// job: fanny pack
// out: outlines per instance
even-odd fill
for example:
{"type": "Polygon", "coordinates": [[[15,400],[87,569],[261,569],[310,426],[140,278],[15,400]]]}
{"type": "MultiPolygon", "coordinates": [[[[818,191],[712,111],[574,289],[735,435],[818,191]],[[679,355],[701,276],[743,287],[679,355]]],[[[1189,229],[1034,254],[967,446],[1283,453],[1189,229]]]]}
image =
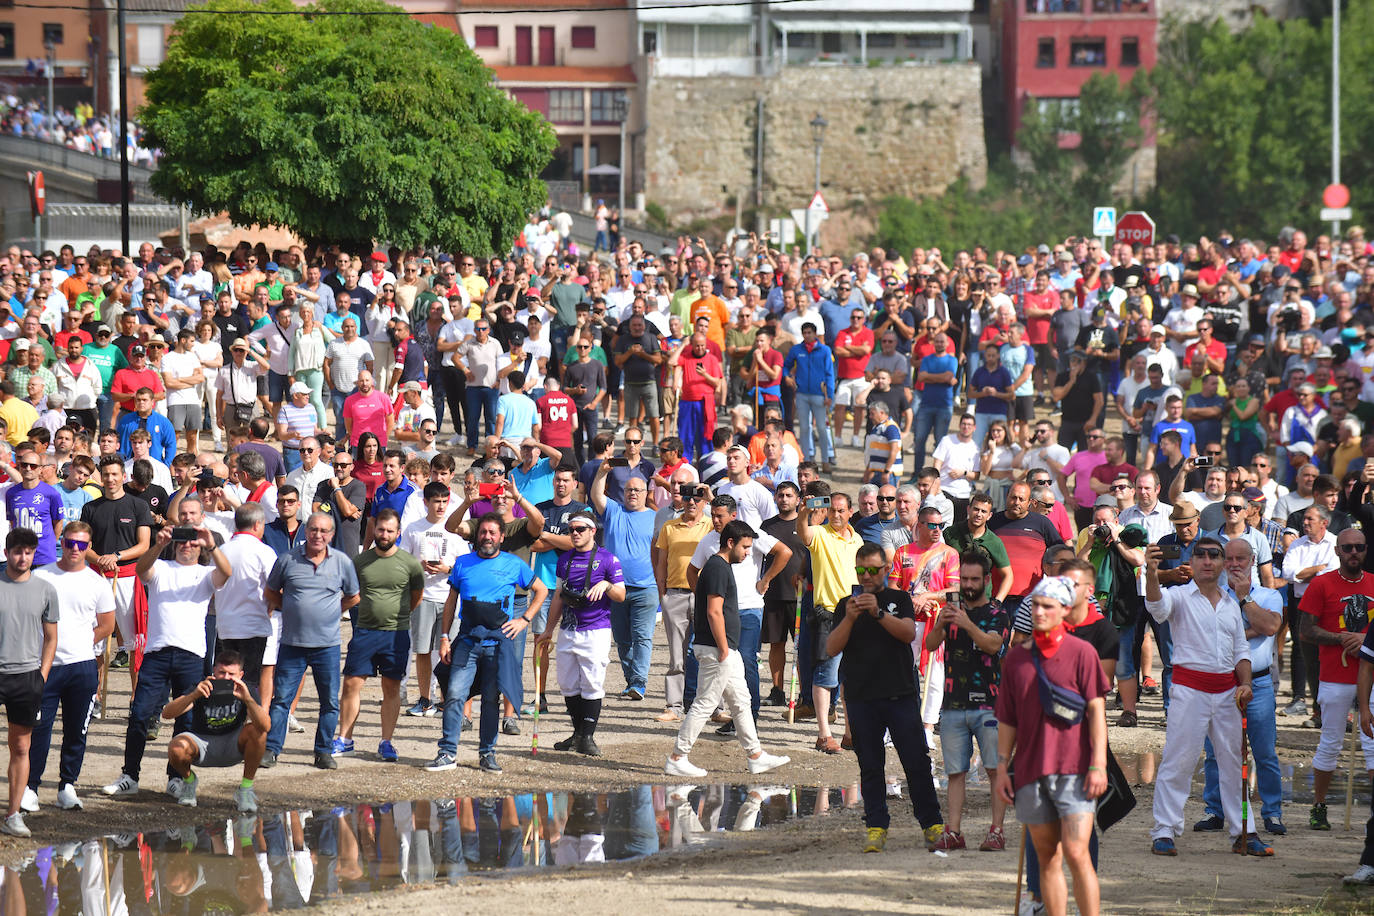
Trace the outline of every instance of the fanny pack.
{"type": "Polygon", "coordinates": [[[1072,727],[1082,721],[1087,704],[1085,698],[1075,691],[1055,684],[1047,675],[1043,667],[1039,651],[1033,648],[1031,652],[1032,660],[1036,670],[1039,696],[1042,707],[1047,716],[1059,724],[1072,727]]]}
{"type": "Polygon", "coordinates": [[[471,627],[481,627],[489,629],[499,629],[508,619],[508,615],[502,603],[471,600],[464,599],[461,605],[461,619],[471,627]]]}

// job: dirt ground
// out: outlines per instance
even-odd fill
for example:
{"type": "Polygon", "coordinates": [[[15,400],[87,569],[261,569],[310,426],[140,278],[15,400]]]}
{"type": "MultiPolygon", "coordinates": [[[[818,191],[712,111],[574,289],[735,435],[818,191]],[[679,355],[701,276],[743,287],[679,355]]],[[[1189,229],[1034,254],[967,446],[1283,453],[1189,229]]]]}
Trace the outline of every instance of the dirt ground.
{"type": "MultiPolygon", "coordinates": [[[[943,858],[926,853],[906,799],[893,803],[893,830],[884,855],[861,855],[863,826],[858,806],[748,832],[721,834],[717,843],[627,863],[553,870],[521,877],[469,877],[454,886],[327,902],[323,908],[340,914],[391,911],[403,904],[414,913],[554,911],[572,902],[587,912],[766,912],[1011,914],[1018,884],[1015,813],[1007,813],[1008,850],[997,854],[975,851],[989,819],[987,782],[971,786],[963,830],[975,848],[943,858]]],[[[1346,889],[1339,880],[1358,864],[1369,807],[1368,783],[1362,780],[1349,832],[1343,828],[1344,774],[1338,773],[1331,790],[1331,833],[1311,832],[1306,825],[1310,784],[1300,768],[1292,781],[1297,800],[1284,806],[1288,837],[1270,837],[1277,856],[1268,860],[1234,856],[1224,835],[1185,833],[1177,859],[1157,858],[1149,853],[1154,762],[1165,738],[1160,700],[1143,697],[1139,728],[1108,730],[1113,751],[1137,784],[1138,807],[1101,840],[1103,912],[1134,914],[1374,913],[1374,888],[1346,889]]],[[[313,682],[300,706],[307,735],[290,734],[277,768],[259,771],[256,785],[262,811],[458,796],[497,796],[526,791],[591,791],[671,781],[661,770],[677,729],[653,720],[661,708],[666,651],[660,641],[654,654],[649,698],[639,704],[608,697],[597,738],[604,755],[594,760],[549,749],[570,730],[559,699],[540,721],[540,754],[530,757],[531,721],[524,720],[520,737],[501,736],[497,750],[505,773],[493,776],[477,769],[474,733],[463,735],[457,771],[435,774],[420,769],[435,753],[440,720],[402,717],[395,739],[401,763],[378,761],[380,691],[373,682],[366,691],[355,737],[359,751],[330,773],[310,767],[315,704],[313,682]]],[[[86,809],[69,813],[55,809],[56,750],[51,756],[39,813],[27,816],[33,840],[0,837],[0,862],[16,862],[36,847],[116,833],[154,830],[230,818],[237,770],[202,771],[198,810],[192,814],[163,796],[165,750],[171,728],[148,746],[137,799],[107,800],[97,788],[117,778],[122,762],[129,681],[125,672],[111,672],[109,707],[117,716],[93,722],[80,786],[86,809]]],[[[739,746],[706,730],[691,757],[714,782],[854,787],[858,768],[851,752],[831,757],[813,749],[815,723],[785,723],[782,710],[764,707],[759,733],[766,749],[792,756],[792,763],[762,778],[749,776],[739,746]]],[[[1309,765],[1317,734],[1279,717],[1280,760],[1299,768],[1309,765]]],[[[840,482],[853,490],[857,452],[843,448],[840,482]]],[[[624,686],[614,661],[606,681],[612,695],[624,686]]],[[[1203,816],[1200,801],[1193,800],[1185,812],[1188,825],[1203,816]]],[[[889,754],[889,773],[900,772],[895,756],[889,754]]]]}

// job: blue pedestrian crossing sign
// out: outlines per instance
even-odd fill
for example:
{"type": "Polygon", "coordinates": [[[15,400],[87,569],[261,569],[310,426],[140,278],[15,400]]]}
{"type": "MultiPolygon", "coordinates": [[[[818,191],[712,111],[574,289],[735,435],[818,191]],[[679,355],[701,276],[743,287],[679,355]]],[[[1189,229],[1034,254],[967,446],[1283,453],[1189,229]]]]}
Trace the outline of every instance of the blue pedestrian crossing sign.
{"type": "Polygon", "coordinates": [[[1115,235],[1116,229],[1116,211],[1114,207],[1095,207],[1093,211],[1092,229],[1092,235],[1102,237],[1111,237],[1115,235]]]}

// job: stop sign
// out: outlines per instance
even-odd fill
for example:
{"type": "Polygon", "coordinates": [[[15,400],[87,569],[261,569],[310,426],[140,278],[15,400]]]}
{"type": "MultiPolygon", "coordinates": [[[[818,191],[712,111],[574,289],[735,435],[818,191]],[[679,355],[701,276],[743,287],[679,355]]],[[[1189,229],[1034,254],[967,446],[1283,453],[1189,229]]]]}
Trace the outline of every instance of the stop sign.
{"type": "Polygon", "coordinates": [[[1144,211],[1131,211],[1124,214],[1118,219],[1115,238],[1117,242],[1130,244],[1153,245],[1155,234],[1155,223],[1144,211]]]}
{"type": "Polygon", "coordinates": [[[1323,191],[1323,203],[1326,208],[1343,208],[1349,205],[1350,199],[1350,193],[1348,187],[1343,184],[1329,184],[1323,191]]]}

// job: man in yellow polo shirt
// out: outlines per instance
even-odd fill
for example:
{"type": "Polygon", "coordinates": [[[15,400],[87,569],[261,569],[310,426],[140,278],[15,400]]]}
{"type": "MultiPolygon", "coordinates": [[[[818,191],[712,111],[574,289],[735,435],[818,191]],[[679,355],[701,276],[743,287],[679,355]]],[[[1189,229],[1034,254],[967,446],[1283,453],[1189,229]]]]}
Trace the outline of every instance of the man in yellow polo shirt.
{"type": "Polygon", "coordinates": [[[6,425],[5,439],[12,447],[27,440],[29,430],[38,425],[38,413],[28,402],[17,396],[13,382],[7,380],[0,383],[0,418],[6,425]]]}
{"type": "Polygon", "coordinates": [[[835,622],[834,611],[840,600],[850,595],[858,581],[854,562],[863,540],[848,523],[853,510],[851,500],[844,492],[830,495],[827,524],[820,526],[813,525],[810,512],[803,510],[797,515],[797,533],[810,552],[814,600],[814,614],[810,623],[817,661],[812,677],[812,694],[818,729],[816,748],[830,754],[839,754],[841,744],[830,734],[829,713],[832,692],[837,689],[840,656],[826,656],[823,650],[835,622]]]}
{"type": "Polygon", "coordinates": [[[686,665],[694,608],[694,594],[687,578],[687,570],[697,545],[712,528],[710,520],[704,515],[703,508],[711,498],[709,487],[683,483],[679,485],[683,506],[682,515],[664,523],[653,545],[652,558],[659,593],[669,658],[665,679],[665,710],[656,718],[663,722],[681,721],[684,713],[684,697],[686,686],[686,665]]]}

